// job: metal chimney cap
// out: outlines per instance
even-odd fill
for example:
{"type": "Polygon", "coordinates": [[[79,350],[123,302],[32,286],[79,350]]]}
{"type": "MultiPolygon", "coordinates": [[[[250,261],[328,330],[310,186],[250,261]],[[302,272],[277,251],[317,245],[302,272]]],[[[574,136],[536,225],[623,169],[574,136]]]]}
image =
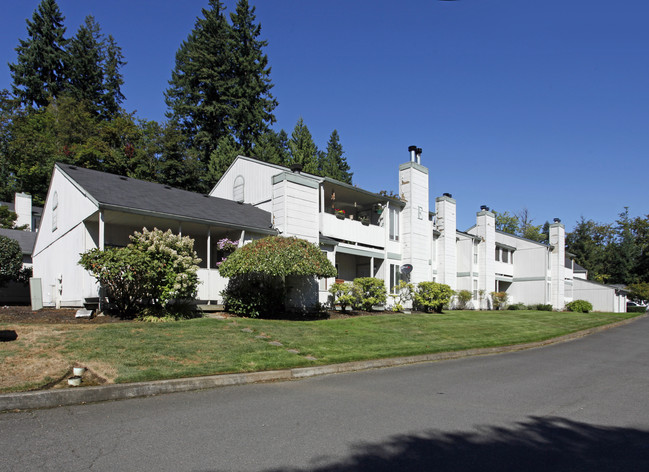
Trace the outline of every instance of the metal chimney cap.
{"type": "Polygon", "coordinates": [[[304,166],[300,163],[295,163],[290,165],[290,170],[295,173],[299,173],[302,171],[303,167],[304,166]]]}
{"type": "Polygon", "coordinates": [[[443,193],[443,196],[447,197],[452,198],[452,194],[450,193],[443,193]]]}
{"type": "Polygon", "coordinates": [[[560,223],[561,221],[561,219],[559,218],[554,218],[554,223],[560,223]]]}
{"type": "Polygon", "coordinates": [[[490,210],[488,206],[484,205],[482,205],[481,204],[480,209],[484,211],[488,211],[490,210]]]}
{"type": "Polygon", "coordinates": [[[417,146],[413,145],[412,145],[408,147],[408,151],[411,152],[415,151],[417,150],[417,146]]]}

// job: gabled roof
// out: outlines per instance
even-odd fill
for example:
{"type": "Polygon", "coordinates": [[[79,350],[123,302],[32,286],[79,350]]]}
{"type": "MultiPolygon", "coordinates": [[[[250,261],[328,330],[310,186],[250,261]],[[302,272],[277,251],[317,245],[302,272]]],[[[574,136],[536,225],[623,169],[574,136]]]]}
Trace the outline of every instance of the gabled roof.
{"type": "Polygon", "coordinates": [[[194,222],[254,230],[262,233],[275,234],[271,226],[271,214],[252,205],[239,203],[229,200],[178,189],[165,185],[83,168],[67,164],[57,163],[56,167],[67,176],[82,191],[101,208],[132,213],[145,214],[194,222]]]}
{"type": "Polygon", "coordinates": [[[31,255],[33,251],[34,244],[38,233],[36,232],[27,231],[11,229],[0,228],[0,235],[8,237],[11,239],[15,240],[19,243],[21,250],[23,254],[31,255]]]}

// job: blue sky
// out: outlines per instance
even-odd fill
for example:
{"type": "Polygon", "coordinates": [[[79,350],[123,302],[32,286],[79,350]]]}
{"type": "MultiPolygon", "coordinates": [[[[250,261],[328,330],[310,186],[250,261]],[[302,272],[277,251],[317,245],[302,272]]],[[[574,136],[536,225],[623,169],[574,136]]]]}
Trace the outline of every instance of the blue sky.
{"type": "MultiPolygon", "coordinates": [[[[422,163],[430,169],[431,200],[445,192],[452,193],[458,204],[458,229],[471,227],[481,204],[513,214],[526,207],[537,225],[559,216],[570,231],[581,216],[601,222],[613,222],[626,205],[632,216],[649,214],[646,192],[649,162],[649,3],[645,0],[542,0],[460,0],[453,2],[429,0],[327,0],[249,0],[255,5],[272,71],[273,92],[278,101],[276,128],[291,132],[299,117],[303,117],[318,146],[324,149],[332,129],[338,130],[356,185],[368,190],[397,189],[397,167],[408,159],[409,144],[423,148],[422,163]]],[[[112,34],[125,53],[125,108],[146,119],[164,121],[164,94],[179,44],[187,37],[207,0],[107,1],[58,0],[70,37],[88,14],[93,14],[106,34],[112,34]]],[[[37,0],[5,3],[0,23],[0,88],[9,87],[11,81],[7,63],[14,62],[18,38],[27,38],[25,21],[39,4],[37,0]]],[[[228,13],[234,10],[236,1],[227,0],[228,13]]]]}

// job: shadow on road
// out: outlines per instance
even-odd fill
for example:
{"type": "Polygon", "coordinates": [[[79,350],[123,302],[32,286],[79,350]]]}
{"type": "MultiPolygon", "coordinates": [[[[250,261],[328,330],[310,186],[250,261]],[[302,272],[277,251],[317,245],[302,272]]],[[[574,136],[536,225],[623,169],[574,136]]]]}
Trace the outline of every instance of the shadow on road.
{"type": "Polygon", "coordinates": [[[355,445],[351,456],[342,462],[328,463],[327,458],[321,458],[314,464],[306,469],[280,469],[284,470],[320,472],[347,471],[392,471],[479,472],[486,471],[524,471],[529,472],[544,471],[632,471],[649,470],[649,431],[628,428],[597,426],[559,418],[531,417],[529,421],[519,424],[511,429],[498,427],[484,427],[472,432],[446,433],[431,431],[417,435],[397,436],[385,443],[355,445]]]}

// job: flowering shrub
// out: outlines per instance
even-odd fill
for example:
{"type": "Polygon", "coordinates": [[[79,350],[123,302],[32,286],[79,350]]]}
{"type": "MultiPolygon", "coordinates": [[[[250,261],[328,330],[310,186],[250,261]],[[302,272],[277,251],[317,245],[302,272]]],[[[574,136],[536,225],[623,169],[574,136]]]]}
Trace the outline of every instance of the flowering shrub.
{"type": "Polygon", "coordinates": [[[109,248],[105,250],[93,249],[82,254],[79,264],[91,273],[106,290],[109,299],[119,313],[126,316],[131,316],[137,312],[141,304],[152,305],[161,314],[171,300],[186,300],[194,297],[198,283],[197,271],[200,260],[193,249],[194,242],[191,238],[174,235],[170,230],[163,232],[157,229],[150,231],[144,228],[142,232],[136,232],[131,237],[132,244],[122,248],[109,248]]]}
{"type": "Polygon", "coordinates": [[[238,241],[225,238],[223,238],[217,242],[216,268],[220,268],[222,264],[233,251],[237,249],[238,245],[238,241]]]}

